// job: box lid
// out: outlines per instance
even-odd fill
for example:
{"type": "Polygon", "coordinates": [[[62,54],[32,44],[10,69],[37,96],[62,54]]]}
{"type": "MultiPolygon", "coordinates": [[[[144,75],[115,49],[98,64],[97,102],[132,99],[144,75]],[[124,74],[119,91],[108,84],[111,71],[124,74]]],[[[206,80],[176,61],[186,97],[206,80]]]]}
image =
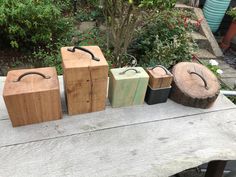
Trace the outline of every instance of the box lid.
{"type": "Polygon", "coordinates": [[[111,69],[110,71],[112,74],[115,80],[134,79],[137,78],[149,78],[149,76],[146,72],[142,67],[131,67],[133,68],[129,67],[131,68],[119,68],[111,69]]]}
{"type": "Polygon", "coordinates": [[[30,93],[46,91],[57,89],[59,89],[59,84],[56,69],[53,67],[48,67],[46,68],[27,69],[17,70],[13,70],[8,72],[5,83],[3,92],[3,96],[15,95],[20,94],[30,93]]]}
{"type": "Polygon", "coordinates": [[[149,75],[153,76],[154,79],[157,78],[155,79],[160,78],[171,77],[173,76],[164,66],[158,65],[157,66],[149,68],[147,68],[147,71],[149,75]]]}
{"type": "Polygon", "coordinates": [[[82,46],[83,49],[85,49],[85,50],[77,49],[82,47],[75,47],[71,46],[69,47],[62,47],[61,50],[62,60],[64,69],[65,68],[78,68],[91,66],[89,67],[109,66],[101,50],[98,46],[82,46]],[[96,58],[94,59],[92,59],[92,55],[96,58]],[[96,61],[97,58],[100,61],[96,61]],[[92,53],[93,54],[91,55],[90,53],[92,53]]]}

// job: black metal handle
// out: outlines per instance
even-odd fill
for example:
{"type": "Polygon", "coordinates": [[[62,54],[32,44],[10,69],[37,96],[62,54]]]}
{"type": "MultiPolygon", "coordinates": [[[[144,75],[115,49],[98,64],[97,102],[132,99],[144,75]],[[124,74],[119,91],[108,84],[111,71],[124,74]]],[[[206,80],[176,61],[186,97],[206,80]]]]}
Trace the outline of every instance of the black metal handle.
{"type": "Polygon", "coordinates": [[[71,52],[75,52],[75,49],[81,50],[88,53],[92,56],[92,60],[99,61],[100,61],[100,59],[95,57],[93,53],[89,50],[88,49],[76,46],[72,48],[68,48],[67,50],[71,52]]]}
{"type": "Polygon", "coordinates": [[[203,76],[198,73],[194,72],[188,71],[189,74],[194,74],[200,77],[204,83],[205,88],[208,90],[208,87],[207,82],[203,76]]]}
{"type": "Polygon", "coordinates": [[[151,68],[151,70],[152,70],[158,67],[163,69],[166,73],[168,75],[169,75],[169,71],[163,66],[161,65],[157,65],[151,68]]]}
{"type": "Polygon", "coordinates": [[[36,74],[41,76],[45,79],[49,79],[52,77],[48,76],[47,76],[41,73],[32,71],[33,72],[27,72],[19,76],[17,80],[13,81],[16,82],[18,82],[25,76],[33,74],[36,74]]]}
{"type": "Polygon", "coordinates": [[[126,69],[125,71],[118,73],[121,75],[125,74],[126,72],[132,70],[136,72],[136,73],[140,73],[141,72],[136,69],[132,68],[129,69],[126,69]]]}

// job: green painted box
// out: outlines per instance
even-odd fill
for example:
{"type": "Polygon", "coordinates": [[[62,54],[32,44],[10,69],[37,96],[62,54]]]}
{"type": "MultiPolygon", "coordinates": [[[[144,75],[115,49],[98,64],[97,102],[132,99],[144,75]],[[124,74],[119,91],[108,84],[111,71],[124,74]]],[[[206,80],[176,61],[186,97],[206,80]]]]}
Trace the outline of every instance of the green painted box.
{"type": "Polygon", "coordinates": [[[109,88],[108,97],[111,103],[112,107],[121,107],[135,105],[143,104],[145,95],[146,92],[149,79],[149,75],[146,72],[142,67],[133,67],[131,68],[121,68],[111,69],[110,72],[109,88]]]}

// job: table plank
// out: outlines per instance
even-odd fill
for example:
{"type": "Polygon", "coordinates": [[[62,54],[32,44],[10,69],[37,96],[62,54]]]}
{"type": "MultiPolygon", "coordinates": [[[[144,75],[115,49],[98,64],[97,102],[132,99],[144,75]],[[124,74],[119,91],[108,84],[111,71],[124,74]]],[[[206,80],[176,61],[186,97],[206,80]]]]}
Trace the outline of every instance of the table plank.
{"type": "Polygon", "coordinates": [[[39,177],[68,177],[66,176],[100,177],[117,176],[121,177],[125,176],[150,177],[166,177],[174,174],[186,169],[197,166],[208,161],[220,159],[223,160],[231,160],[236,159],[236,110],[228,110],[197,115],[185,117],[177,119],[171,119],[163,121],[143,123],[134,125],[123,126],[115,128],[101,130],[79,134],[70,135],[53,139],[44,140],[9,146],[0,148],[0,159],[1,165],[0,172],[0,176],[22,177],[23,176],[32,177],[30,176],[39,177]]]}

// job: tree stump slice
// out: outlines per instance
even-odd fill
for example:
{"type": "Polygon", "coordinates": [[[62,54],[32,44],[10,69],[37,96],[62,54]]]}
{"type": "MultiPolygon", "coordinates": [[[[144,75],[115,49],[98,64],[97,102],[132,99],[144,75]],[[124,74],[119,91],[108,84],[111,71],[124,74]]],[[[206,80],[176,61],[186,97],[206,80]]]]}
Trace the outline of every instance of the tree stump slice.
{"type": "Polygon", "coordinates": [[[173,70],[172,71],[174,77],[174,81],[172,85],[172,90],[170,96],[171,99],[176,102],[184,105],[187,106],[195,107],[200,108],[209,108],[214,102],[217,98],[219,94],[220,89],[220,85],[216,76],[206,67],[202,65],[197,63],[187,62],[181,62],[174,66],[173,70]]]}

